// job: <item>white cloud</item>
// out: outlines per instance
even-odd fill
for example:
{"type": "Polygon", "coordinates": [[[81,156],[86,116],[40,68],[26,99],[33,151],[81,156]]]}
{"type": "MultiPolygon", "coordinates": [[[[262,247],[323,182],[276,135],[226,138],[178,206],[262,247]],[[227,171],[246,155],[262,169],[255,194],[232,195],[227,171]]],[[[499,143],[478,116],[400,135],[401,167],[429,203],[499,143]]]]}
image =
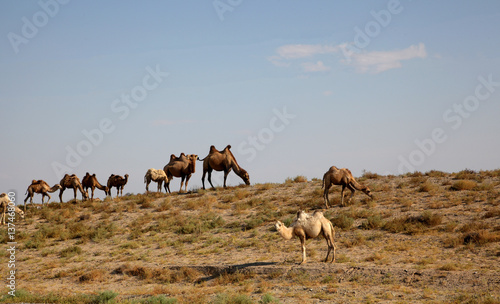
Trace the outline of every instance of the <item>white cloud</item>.
{"type": "Polygon", "coordinates": [[[329,71],[331,68],[324,65],[325,64],[321,61],[317,61],[316,63],[310,62],[308,62],[302,63],[303,70],[306,72],[314,72],[329,71]]]}
{"type": "Polygon", "coordinates": [[[294,59],[310,57],[319,54],[325,54],[338,52],[340,47],[336,46],[312,45],[296,44],[294,45],[285,45],[278,48],[277,51],[279,57],[286,59],[294,59]]]}
{"type": "Polygon", "coordinates": [[[358,72],[363,73],[371,72],[372,73],[378,73],[392,69],[402,67],[401,61],[416,58],[423,58],[427,57],[427,54],[424,43],[419,43],[421,44],[411,46],[403,50],[391,51],[381,51],[358,53],[360,54],[355,53],[351,54],[351,61],[349,62],[343,61],[344,63],[355,66],[358,72]]]}
{"type": "MultiPolygon", "coordinates": [[[[348,59],[340,59],[339,61],[347,65],[354,66],[357,72],[364,73],[378,73],[389,70],[402,67],[402,61],[417,58],[426,58],[427,54],[425,46],[422,42],[417,45],[412,45],[405,49],[393,51],[380,51],[356,53],[351,52],[348,59]]],[[[346,43],[335,46],[327,45],[321,45],[293,44],[281,46],[276,49],[276,55],[267,58],[273,65],[280,67],[290,67],[293,61],[328,54],[345,54],[346,43]]],[[[325,66],[323,61],[305,62],[299,63],[305,72],[319,72],[331,70],[331,67],[325,66]]]]}

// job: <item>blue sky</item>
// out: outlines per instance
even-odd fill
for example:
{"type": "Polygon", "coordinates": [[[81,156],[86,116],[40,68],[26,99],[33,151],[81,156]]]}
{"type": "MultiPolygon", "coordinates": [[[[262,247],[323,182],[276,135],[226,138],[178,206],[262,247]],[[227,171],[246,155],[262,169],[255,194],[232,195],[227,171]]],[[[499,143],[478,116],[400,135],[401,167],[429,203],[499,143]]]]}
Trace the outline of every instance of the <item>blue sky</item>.
{"type": "MultiPolygon", "coordinates": [[[[144,192],[143,177],[148,168],[163,168],[172,153],[198,154],[201,158],[207,155],[211,144],[222,150],[229,143],[240,165],[249,172],[252,183],[277,182],[299,175],[319,178],[332,165],[350,168],[357,177],[365,170],[383,174],[430,170],[495,169],[499,167],[500,93],[500,38],[496,32],[500,25],[500,2],[496,1],[252,1],[244,0],[188,1],[107,1],[103,2],[41,0],[37,1],[0,1],[0,118],[3,123],[0,136],[3,147],[0,159],[0,192],[17,191],[20,201],[32,179],[44,179],[51,185],[57,183],[64,171],[83,177],[86,172],[95,173],[102,184],[110,174],[131,175],[125,192],[144,192]]],[[[198,161],[197,171],[190,180],[190,188],[201,186],[202,163],[198,161]]],[[[230,174],[229,185],[242,183],[236,175],[230,174]]],[[[214,173],[215,184],[221,184],[222,173],[214,173]]],[[[180,180],[175,178],[170,187],[177,190],[180,180]]],[[[65,201],[73,196],[67,191],[65,201]]]]}

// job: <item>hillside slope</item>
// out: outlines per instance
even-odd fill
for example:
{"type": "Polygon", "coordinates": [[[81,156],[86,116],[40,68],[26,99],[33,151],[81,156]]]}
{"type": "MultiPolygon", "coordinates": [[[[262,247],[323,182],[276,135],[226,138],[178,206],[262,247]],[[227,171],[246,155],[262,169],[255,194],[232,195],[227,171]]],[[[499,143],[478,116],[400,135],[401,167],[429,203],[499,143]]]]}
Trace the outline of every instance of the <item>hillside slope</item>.
{"type": "MultiPolygon", "coordinates": [[[[274,228],[274,222],[279,219],[289,225],[298,210],[310,211],[323,208],[321,181],[298,177],[281,184],[261,184],[183,194],[142,194],[92,202],[51,203],[42,208],[30,206],[26,218],[16,223],[16,278],[17,298],[3,296],[2,302],[97,302],[95,294],[102,296],[108,289],[117,301],[135,303],[169,298],[171,302],[188,303],[266,303],[275,300],[284,303],[348,302],[352,303],[387,302],[441,302],[500,303],[500,170],[477,173],[466,170],[453,174],[435,171],[397,176],[383,176],[367,173],[357,181],[369,186],[376,197],[372,200],[359,191],[347,207],[339,207],[340,187],[334,186],[330,193],[330,199],[334,206],[324,212],[336,228],[337,259],[335,264],[322,263],[328,247],[322,238],[307,241],[308,263],[298,266],[301,257],[298,239],[283,241],[274,228]]],[[[0,255],[0,265],[7,265],[10,255],[3,249],[0,255]]],[[[3,231],[0,239],[5,245],[8,235],[3,231]]],[[[7,276],[7,268],[3,267],[2,276],[7,276]]],[[[10,291],[4,287],[2,295],[10,291]]]]}

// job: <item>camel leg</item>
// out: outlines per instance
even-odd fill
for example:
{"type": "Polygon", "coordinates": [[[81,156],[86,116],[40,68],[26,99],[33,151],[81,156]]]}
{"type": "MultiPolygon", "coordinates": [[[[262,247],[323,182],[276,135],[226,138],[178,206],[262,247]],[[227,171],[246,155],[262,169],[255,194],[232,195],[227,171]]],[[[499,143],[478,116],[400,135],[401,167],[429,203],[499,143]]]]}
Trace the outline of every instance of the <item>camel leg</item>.
{"type": "Polygon", "coordinates": [[[183,192],[182,191],[183,183],[184,185],[185,176],[182,176],[181,179],[181,181],[179,193],[183,192]]]}
{"type": "Polygon", "coordinates": [[[328,198],[329,190],[331,185],[326,186],[325,184],[325,188],[323,196],[324,198],[325,205],[328,210],[329,207],[329,196],[328,198]]]}
{"type": "Polygon", "coordinates": [[[150,181],[148,180],[146,184],[146,192],[149,192],[148,186],[149,188],[150,181]]]}
{"type": "Polygon", "coordinates": [[[75,188],[73,188],[74,192],[74,199],[76,203],[77,197],[76,199],[77,195],[77,189],[75,188]]]}
{"type": "Polygon", "coordinates": [[[204,170],[202,176],[202,186],[205,191],[205,177],[207,172],[208,171],[204,170]]]}
{"type": "Polygon", "coordinates": [[[224,171],[224,181],[223,186],[224,188],[228,187],[226,185],[226,180],[228,175],[230,171],[228,170],[229,171],[224,171]]]}
{"type": "Polygon", "coordinates": [[[211,176],[212,170],[208,170],[208,180],[212,188],[215,189],[215,188],[212,183],[211,178],[211,176]]]}
{"type": "Polygon", "coordinates": [[[191,176],[191,174],[187,176],[185,182],[185,191],[187,194],[187,190],[188,182],[191,176]]]}
{"type": "Polygon", "coordinates": [[[302,256],[302,260],[300,264],[301,264],[305,263],[306,259],[306,250],[305,243],[306,239],[305,235],[300,235],[299,237],[301,244],[302,256]]]}
{"type": "Polygon", "coordinates": [[[355,189],[350,186],[348,186],[348,188],[351,192],[351,194],[347,202],[348,203],[350,202],[355,192],[355,189]]]}
{"type": "Polygon", "coordinates": [[[60,191],[59,195],[60,201],[61,204],[63,202],[62,199],[63,192],[65,188],[62,188],[60,191]]]}
{"type": "Polygon", "coordinates": [[[344,207],[344,191],[346,186],[344,185],[342,185],[341,196],[341,206],[344,207]]]}

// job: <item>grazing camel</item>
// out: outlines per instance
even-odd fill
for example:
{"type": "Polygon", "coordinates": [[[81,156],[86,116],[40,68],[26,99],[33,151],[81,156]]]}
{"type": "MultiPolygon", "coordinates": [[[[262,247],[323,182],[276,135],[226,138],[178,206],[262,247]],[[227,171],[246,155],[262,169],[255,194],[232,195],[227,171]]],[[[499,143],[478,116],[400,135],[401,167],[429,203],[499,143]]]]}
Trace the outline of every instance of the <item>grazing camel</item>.
{"type": "Polygon", "coordinates": [[[239,166],[234,156],[230,150],[231,146],[229,144],[222,152],[218,151],[213,145],[210,148],[209,154],[203,159],[198,159],[203,162],[203,172],[202,179],[203,189],[205,189],[205,176],[208,172],[208,180],[213,189],[214,187],[211,181],[211,176],[212,170],[220,171],[224,171],[224,182],[223,187],[226,188],[226,180],[229,173],[232,169],[240,177],[242,178],[246,185],[250,185],[250,180],[249,175],[246,170],[245,170],[239,166]]]}
{"type": "Polygon", "coordinates": [[[6,193],[2,193],[1,195],[0,193],[0,210],[1,214],[0,219],[0,224],[2,225],[6,225],[6,216],[7,211],[11,212],[15,212],[19,214],[21,218],[24,218],[24,212],[19,208],[15,205],[13,206],[9,206],[10,200],[10,199],[6,193]]]}
{"type": "Polygon", "coordinates": [[[286,227],[281,221],[276,221],[275,228],[284,239],[289,240],[294,236],[298,236],[301,242],[302,256],[302,260],[300,264],[303,264],[306,260],[306,254],[305,241],[310,238],[315,238],[321,234],[325,239],[327,243],[328,249],[327,255],[324,262],[328,261],[329,254],[333,249],[333,255],[332,264],[335,260],[335,254],[336,248],[334,241],[335,231],[331,222],[325,218],[322,212],[316,210],[312,215],[308,214],[303,211],[299,211],[296,218],[290,227],[286,227]]]}
{"type": "Polygon", "coordinates": [[[341,196],[341,206],[344,206],[344,191],[346,187],[352,192],[347,202],[350,201],[354,194],[355,190],[360,190],[373,199],[370,189],[366,186],[359,184],[354,178],[350,170],[345,168],[339,169],[333,165],[324,175],[322,185],[325,189],[323,195],[326,207],[329,208],[329,201],[328,194],[329,190],[332,185],[342,185],[341,196]]]}
{"type": "Polygon", "coordinates": [[[166,184],[168,181],[168,179],[166,174],[163,170],[159,170],[151,168],[149,168],[144,178],[144,182],[146,183],[146,191],[149,192],[149,191],[148,187],[152,180],[153,181],[157,183],[157,191],[161,193],[161,187],[164,181],[166,184]]]}
{"type": "Polygon", "coordinates": [[[187,155],[187,157],[183,152],[179,157],[175,157],[174,153],[171,156],[170,161],[163,169],[166,175],[168,180],[164,183],[165,190],[171,193],[169,185],[173,177],[180,177],[181,179],[180,189],[179,191],[180,193],[185,179],[185,190],[187,193],[187,188],[188,182],[192,174],[195,173],[196,159],[197,161],[198,156],[194,154],[187,155]]]}
{"type": "Polygon", "coordinates": [[[97,188],[105,192],[105,195],[108,195],[109,189],[107,186],[104,186],[99,183],[97,179],[95,174],[91,175],[87,172],[85,176],[82,180],[82,185],[84,189],[88,194],[88,192],[89,187],[91,190],[91,201],[95,200],[93,199],[95,188],[97,188]]]}
{"type": "Polygon", "coordinates": [[[49,196],[47,202],[49,202],[51,197],[48,193],[52,193],[56,191],[61,189],[63,187],[59,184],[56,184],[52,187],[49,186],[45,181],[41,180],[32,180],[32,181],[31,185],[27,188],[26,193],[27,195],[24,201],[24,210],[26,213],[26,203],[28,199],[30,199],[30,203],[33,204],[33,197],[35,193],[42,194],[42,205],[44,204],[44,200],[45,196],[49,196]]]}
{"type": "Polygon", "coordinates": [[[122,195],[123,195],[123,189],[126,184],[128,181],[129,174],[125,174],[124,177],[117,175],[112,174],[108,179],[107,184],[107,185],[109,189],[109,194],[111,198],[111,191],[112,187],[116,187],[117,189],[117,196],[122,195]]]}
{"type": "Polygon", "coordinates": [[[81,192],[82,196],[82,200],[84,200],[88,199],[88,193],[84,190],[80,181],[78,177],[74,174],[71,175],[65,174],[65,176],[61,179],[60,184],[62,187],[59,194],[60,201],[62,204],[62,197],[63,193],[66,188],[72,188],[74,192],[74,199],[76,202],[77,189],[81,192]]]}

